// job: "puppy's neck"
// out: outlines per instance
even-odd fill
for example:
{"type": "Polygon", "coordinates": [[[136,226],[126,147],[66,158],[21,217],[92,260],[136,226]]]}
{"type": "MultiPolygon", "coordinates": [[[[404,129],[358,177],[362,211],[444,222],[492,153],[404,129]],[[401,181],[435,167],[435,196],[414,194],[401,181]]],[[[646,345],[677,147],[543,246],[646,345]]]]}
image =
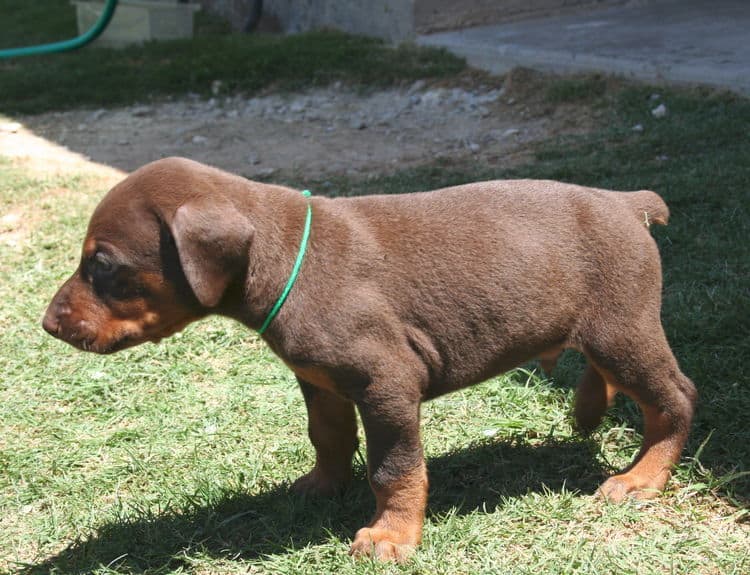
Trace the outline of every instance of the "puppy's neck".
{"type": "MultiPolygon", "coordinates": [[[[233,294],[226,299],[229,304],[226,313],[253,329],[259,329],[281,294],[292,272],[299,250],[305,225],[308,199],[297,191],[282,187],[249,182],[247,195],[239,200],[238,204],[255,229],[249,249],[247,273],[241,285],[236,288],[241,293],[233,294]]],[[[294,298],[295,285],[289,295],[290,299],[294,298]]]]}

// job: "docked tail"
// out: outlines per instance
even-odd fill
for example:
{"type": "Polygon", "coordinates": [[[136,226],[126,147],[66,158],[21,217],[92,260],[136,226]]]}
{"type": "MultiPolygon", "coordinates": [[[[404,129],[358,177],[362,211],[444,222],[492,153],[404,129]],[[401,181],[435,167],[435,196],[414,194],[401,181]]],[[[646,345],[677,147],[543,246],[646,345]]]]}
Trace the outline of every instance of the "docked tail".
{"type": "Polygon", "coordinates": [[[660,196],[653,191],[645,190],[640,191],[625,193],[626,200],[633,210],[636,215],[640,218],[647,228],[652,224],[666,225],[669,218],[669,210],[666,204],[660,196]]]}

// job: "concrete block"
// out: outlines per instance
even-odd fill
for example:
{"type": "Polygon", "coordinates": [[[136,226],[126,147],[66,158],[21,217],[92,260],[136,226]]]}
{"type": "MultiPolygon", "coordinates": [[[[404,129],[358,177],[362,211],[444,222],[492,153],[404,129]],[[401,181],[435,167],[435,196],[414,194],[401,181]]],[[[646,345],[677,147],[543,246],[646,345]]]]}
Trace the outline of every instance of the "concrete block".
{"type": "Polygon", "coordinates": [[[378,37],[397,42],[413,39],[415,35],[413,0],[309,0],[302,2],[298,0],[264,0],[264,11],[278,19],[284,31],[292,33],[316,29],[332,28],[352,33],[378,37]]]}
{"type": "MultiPolygon", "coordinates": [[[[110,23],[101,35],[95,40],[96,44],[103,46],[120,47],[156,39],[162,40],[193,37],[193,14],[200,9],[200,5],[193,3],[183,4],[173,0],[120,0],[110,23]]],[[[78,30],[80,35],[91,28],[99,18],[104,6],[104,2],[91,0],[73,0],[72,4],[76,5],[78,30]]]]}

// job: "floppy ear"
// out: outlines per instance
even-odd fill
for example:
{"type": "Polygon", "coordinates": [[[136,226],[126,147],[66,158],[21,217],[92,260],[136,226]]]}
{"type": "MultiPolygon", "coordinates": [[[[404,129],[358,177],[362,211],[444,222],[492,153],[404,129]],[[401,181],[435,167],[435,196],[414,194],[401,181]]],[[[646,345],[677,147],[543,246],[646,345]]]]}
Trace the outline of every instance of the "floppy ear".
{"type": "Polygon", "coordinates": [[[198,301],[204,306],[209,308],[217,306],[228,286],[237,276],[244,274],[247,268],[247,256],[254,229],[246,217],[242,214],[226,199],[212,198],[211,201],[196,199],[182,205],[177,209],[168,226],[174,238],[183,272],[198,301]]]}

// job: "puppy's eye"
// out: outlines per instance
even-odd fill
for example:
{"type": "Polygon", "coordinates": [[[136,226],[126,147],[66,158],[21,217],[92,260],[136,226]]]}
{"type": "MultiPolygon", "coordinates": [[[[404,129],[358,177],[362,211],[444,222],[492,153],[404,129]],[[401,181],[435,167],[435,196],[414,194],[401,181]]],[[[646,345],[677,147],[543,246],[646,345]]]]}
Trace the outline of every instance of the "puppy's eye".
{"type": "Polygon", "coordinates": [[[111,274],[114,270],[114,264],[110,258],[105,254],[101,252],[97,252],[94,256],[93,261],[93,268],[95,273],[99,273],[103,275],[111,274]]]}

